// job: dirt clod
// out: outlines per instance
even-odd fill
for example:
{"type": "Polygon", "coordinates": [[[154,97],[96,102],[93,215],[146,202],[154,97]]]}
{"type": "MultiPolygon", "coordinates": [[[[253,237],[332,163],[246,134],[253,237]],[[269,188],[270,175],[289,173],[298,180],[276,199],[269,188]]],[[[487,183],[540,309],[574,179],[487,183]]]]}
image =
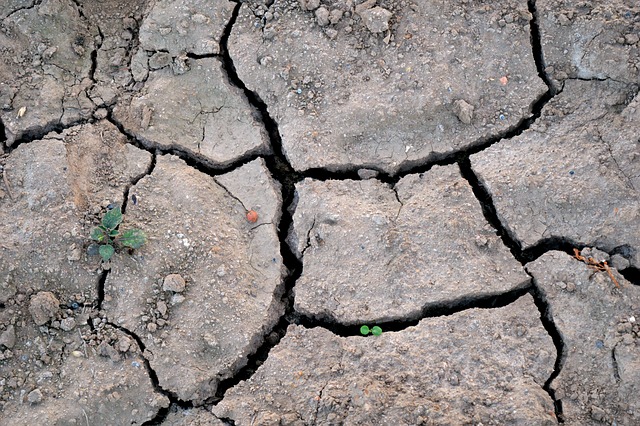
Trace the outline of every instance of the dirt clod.
{"type": "Polygon", "coordinates": [[[58,313],[60,303],[53,293],[44,291],[38,293],[32,297],[29,306],[29,311],[31,314],[34,322],[38,325],[43,325],[52,319],[55,318],[58,313]]]}

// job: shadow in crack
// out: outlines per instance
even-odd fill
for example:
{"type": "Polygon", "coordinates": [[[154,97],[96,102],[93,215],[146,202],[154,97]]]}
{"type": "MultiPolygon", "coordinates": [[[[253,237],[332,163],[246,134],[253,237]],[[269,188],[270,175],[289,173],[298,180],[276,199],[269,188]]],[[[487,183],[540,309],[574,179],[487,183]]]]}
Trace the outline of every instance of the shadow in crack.
{"type": "Polygon", "coordinates": [[[540,313],[541,321],[546,331],[551,337],[556,348],[557,354],[553,371],[542,387],[547,392],[554,402],[555,413],[559,423],[564,423],[562,405],[562,401],[556,398],[555,392],[551,387],[552,382],[559,374],[564,364],[566,357],[566,348],[559,330],[555,324],[549,305],[546,298],[533,278],[533,286],[531,292],[535,303],[540,313]]]}
{"type": "MultiPolygon", "coordinates": [[[[373,323],[370,325],[376,325],[382,328],[383,332],[397,332],[402,331],[409,327],[416,326],[422,319],[454,315],[460,312],[471,309],[491,309],[505,307],[531,291],[531,282],[525,282],[522,287],[508,292],[478,297],[463,297],[446,302],[435,304],[426,304],[420,313],[411,318],[405,317],[392,320],[373,323]]],[[[322,327],[341,337],[357,336],[364,337],[360,332],[361,324],[346,325],[340,323],[328,313],[314,318],[294,312],[291,319],[293,323],[309,328],[322,327]]]]}
{"type": "Polygon", "coordinates": [[[634,285],[636,286],[640,286],[640,269],[635,267],[629,267],[625,269],[618,272],[628,281],[634,285]]]}

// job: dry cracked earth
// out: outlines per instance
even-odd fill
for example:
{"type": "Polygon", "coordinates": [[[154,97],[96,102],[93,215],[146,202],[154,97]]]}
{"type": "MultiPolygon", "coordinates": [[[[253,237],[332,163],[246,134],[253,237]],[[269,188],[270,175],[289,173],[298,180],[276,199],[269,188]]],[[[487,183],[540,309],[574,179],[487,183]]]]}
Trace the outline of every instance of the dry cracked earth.
{"type": "Polygon", "coordinates": [[[640,425],[640,4],[635,0],[585,1],[555,0],[455,1],[415,0],[135,0],[3,0],[0,15],[0,425],[542,425],[640,425]],[[122,227],[143,229],[149,241],[136,251],[119,250],[108,263],[97,256],[88,236],[106,212],[119,206],[126,216],[122,227]],[[361,325],[382,327],[382,335],[360,335],[361,325]]]}

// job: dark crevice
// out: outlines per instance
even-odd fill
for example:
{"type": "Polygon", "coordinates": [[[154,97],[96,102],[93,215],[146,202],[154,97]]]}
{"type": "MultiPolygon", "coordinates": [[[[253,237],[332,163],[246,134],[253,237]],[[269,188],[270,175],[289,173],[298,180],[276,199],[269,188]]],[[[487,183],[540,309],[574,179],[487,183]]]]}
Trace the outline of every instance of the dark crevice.
{"type": "Polygon", "coordinates": [[[103,270],[100,275],[98,282],[97,295],[98,298],[94,305],[99,312],[102,308],[102,304],[104,300],[105,288],[105,284],[108,276],[111,270],[103,270]]]}
{"type": "Polygon", "coordinates": [[[6,145],[5,150],[6,153],[10,153],[16,149],[22,144],[29,143],[36,140],[40,140],[52,132],[59,134],[70,128],[94,122],[93,118],[82,118],[66,124],[62,124],[60,121],[49,123],[43,126],[34,126],[21,132],[20,137],[13,141],[10,146],[6,145]]]}
{"type": "MultiPolygon", "coordinates": [[[[287,236],[293,220],[293,215],[295,208],[295,182],[300,179],[300,175],[295,172],[283,153],[280,134],[276,122],[270,115],[265,104],[256,93],[249,90],[239,78],[229,54],[227,43],[233,26],[238,15],[241,4],[237,3],[235,7],[231,18],[225,29],[221,41],[221,48],[223,68],[231,84],[241,89],[250,103],[258,112],[263,122],[271,143],[273,153],[264,157],[266,165],[273,177],[281,183],[281,195],[283,202],[282,213],[278,229],[278,236],[280,243],[280,251],[287,273],[283,280],[282,301],[284,308],[283,314],[273,328],[264,333],[262,344],[258,347],[257,351],[249,356],[247,364],[238,371],[235,375],[220,382],[215,396],[208,402],[216,404],[223,398],[227,390],[235,386],[240,382],[249,379],[257,369],[267,358],[272,348],[277,345],[285,335],[293,312],[293,288],[302,271],[302,263],[294,254],[286,242],[287,236]]],[[[230,424],[234,424],[231,419],[220,419],[230,424]]]]}
{"type": "Polygon", "coordinates": [[[539,18],[537,9],[536,0],[528,0],[528,9],[532,17],[530,24],[530,41],[538,75],[545,83],[552,92],[554,86],[550,78],[546,72],[546,62],[544,59],[544,53],[542,47],[542,39],[539,24],[539,18]]]}
{"type": "MultiPolygon", "coordinates": [[[[399,332],[416,325],[424,319],[429,318],[448,316],[470,309],[492,309],[504,307],[514,302],[529,292],[532,284],[528,280],[519,288],[499,294],[480,296],[464,296],[450,301],[435,303],[430,303],[424,306],[420,312],[412,316],[408,315],[391,320],[367,323],[366,325],[372,326],[376,325],[382,328],[383,332],[399,332]]],[[[357,336],[364,337],[360,332],[361,323],[353,324],[344,324],[335,319],[330,313],[325,313],[313,316],[296,313],[292,314],[291,322],[309,328],[321,327],[330,331],[334,334],[342,337],[357,336]]]]}
{"type": "Polygon", "coordinates": [[[142,355],[143,362],[148,375],[152,383],[154,390],[166,396],[172,403],[168,407],[160,409],[156,416],[143,424],[148,426],[153,425],[159,425],[166,417],[172,404],[175,404],[185,409],[193,408],[195,406],[189,401],[182,401],[176,395],[169,391],[162,388],[159,383],[159,380],[156,373],[151,366],[149,361],[144,353],[146,349],[146,347],[138,335],[124,327],[118,325],[108,321],[107,324],[124,333],[135,341],[142,355]]]}
{"type": "Polygon", "coordinates": [[[522,250],[521,243],[506,228],[499,219],[497,212],[490,193],[485,186],[480,183],[478,177],[472,170],[469,158],[459,162],[459,165],[462,177],[469,183],[476,198],[481,206],[483,214],[488,223],[496,230],[503,243],[511,252],[511,253],[519,262],[524,263],[522,255],[522,250]]]}
{"type": "Polygon", "coordinates": [[[6,152],[7,148],[6,141],[7,139],[5,131],[5,127],[3,122],[1,118],[0,119],[0,154],[6,152]]]}
{"type": "Polygon", "coordinates": [[[220,164],[214,164],[205,158],[181,148],[177,147],[168,148],[159,146],[155,144],[144,140],[125,128],[118,120],[114,118],[112,109],[109,108],[106,119],[115,126],[123,134],[129,139],[130,143],[138,148],[157,155],[173,155],[181,159],[190,167],[210,176],[215,176],[227,173],[255,160],[263,156],[262,147],[247,153],[240,158],[230,163],[220,164]]]}
{"type": "Polygon", "coordinates": [[[131,188],[135,186],[141,179],[152,174],[157,162],[157,155],[154,153],[152,153],[150,163],[145,172],[141,174],[132,180],[127,186],[124,192],[123,197],[123,201],[121,209],[124,216],[127,210],[129,199],[132,199],[132,202],[137,203],[137,199],[135,198],[135,194],[130,194],[131,188]]]}
{"type": "Polygon", "coordinates": [[[92,51],[90,56],[91,62],[91,67],[89,73],[89,77],[93,84],[92,86],[95,85],[95,73],[98,65],[97,56],[98,52],[102,46],[104,40],[104,36],[99,26],[96,25],[100,40],[92,51]]]}
{"type": "Polygon", "coordinates": [[[619,372],[619,366],[616,358],[615,351],[616,346],[614,346],[611,350],[611,358],[614,377],[617,383],[621,383],[621,378],[619,372]]]}
{"type": "Polygon", "coordinates": [[[631,283],[636,286],[640,286],[640,269],[635,267],[629,267],[623,270],[619,271],[618,271],[625,279],[631,283]]]}
{"type": "Polygon", "coordinates": [[[42,0],[35,0],[32,4],[28,6],[20,7],[12,11],[8,14],[2,19],[6,19],[10,17],[14,14],[23,10],[29,10],[41,4],[42,0]]]}
{"type": "Polygon", "coordinates": [[[190,59],[196,60],[209,58],[213,58],[220,59],[221,55],[222,54],[216,53],[200,54],[196,54],[192,52],[188,52],[187,54],[186,52],[186,57],[190,59]]]}
{"type": "Polygon", "coordinates": [[[541,321],[545,329],[552,339],[557,353],[553,371],[542,387],[550,396],[554,403],[555,414],[559,423],[564,423],[564,420],[561,400],[556,398],[555,391],[551,386],[553,381],[560,373],[566,358],[566,348],[561,334],[554,321],[550,306],[544,294],[536,282],[534,277],[531,293],[534,298],[535,303],[540,313],[541,321]]]}

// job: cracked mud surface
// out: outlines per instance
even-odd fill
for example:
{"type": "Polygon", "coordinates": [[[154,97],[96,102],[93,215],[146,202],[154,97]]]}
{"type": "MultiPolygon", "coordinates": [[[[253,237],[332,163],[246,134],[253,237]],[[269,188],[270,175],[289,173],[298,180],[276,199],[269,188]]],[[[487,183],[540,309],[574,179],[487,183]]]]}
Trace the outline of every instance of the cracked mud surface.
{"type": "Polygon", "coordinates": [[[380,0],[250,0],[242,2],[187,0],[90,1],[86,0],[9,0],[0,7],[0,387],[0,424],[231,425],[640,424],[640,253],[640,7],[634,2],[507,1],[499,3],[380,0]],[[94,254],[88,236],[107,210],[120,206],[125,216],[123,227],[143,229],[148,243],[134,251],[118,251],[107,264],[94,254]],[[382,335],[360,335],[360,325],[383,327],[382,335]]]}

